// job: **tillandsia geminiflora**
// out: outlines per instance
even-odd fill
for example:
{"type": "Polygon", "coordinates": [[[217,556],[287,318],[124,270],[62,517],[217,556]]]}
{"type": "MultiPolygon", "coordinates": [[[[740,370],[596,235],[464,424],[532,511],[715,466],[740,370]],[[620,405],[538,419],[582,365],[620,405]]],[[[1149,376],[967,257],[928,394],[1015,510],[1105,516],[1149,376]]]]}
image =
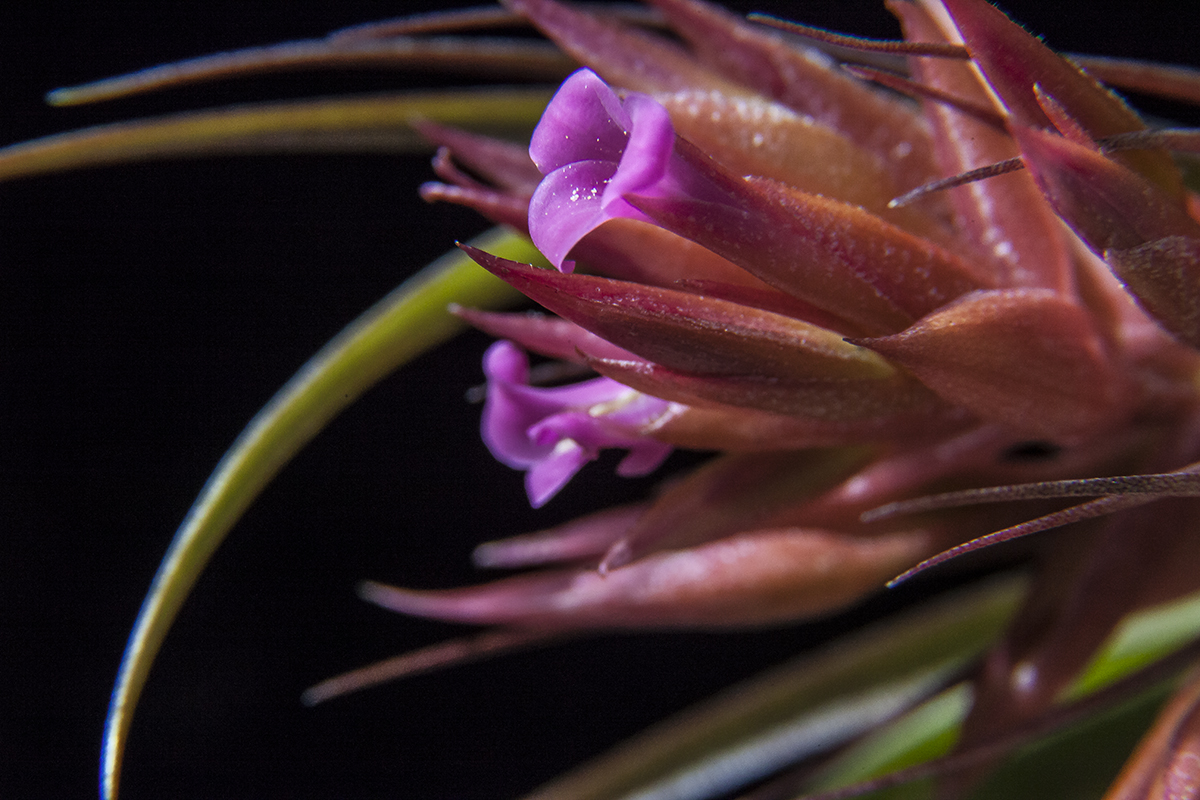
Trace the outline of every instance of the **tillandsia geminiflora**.
{"type": "Polygon", "coordinates": [[[545,506],[605,450],[619,450],[618,475],[652,475],[675,449],[716,453],[641,500],[476,549],[479,567],[534,570],[467,589],[416,590],[366,582],[364,599],[409,614],[489,628],[316,685],[305,696],[314,703],[375,682],[596,631],[755,628],[829,616],[932,567],[1024,564],[1023,576],[960,591],[804,659],[537,791],[535,797],[712,797],[751,789],[758,798],[901,788],[953,799],[998,788],[986,781],[1008,755],[1148,692],[1174,692],[1107,797],[1193,797],[1198,783],[1196,593],[1200,588],[1195,507],[1199,491],[1200,207],[1179,166],[1200,149],[1196,131],[1148,124],[1098,81],[1195,101],[1200,78],[1186,70],[1058,54],[982,0],[891,2],[905,43],[850,40],[769,17],[746,19],[695,0],[655,0],[649,10],[574,7],[545,0],[507,0],[504,9],[434,15],[342,30],[326,38],[215,56],[52,93],[54,103],[77,104],[215,77],[301,66],[451,62],[456,69],[564,79],[554,93],[516,88],[256,106],[88,130],[11,147],[0,157],[7,176],[178,153],[407,148],[419,137],[438,147],[425,199],[468,206],[499,225],[396,291],[332,342],[259,414],[226,456],[177,535],[140,615],[118,679],[106,734],[102,792],[114,798],[134,707],[167,629],[211,552],[274,472],[348,402],[385,374],[466,323],[499,339],[484,354],[482,440],[498,461],[524,472],[529,504],[545,506]],[[550,41],[464,37],[463,30],[527,21],[550,41]],[[552,314],[495,312],[511,295],[489,272],[552,314]],[[527,142],[492,135],[541,115],[527,142]]]}

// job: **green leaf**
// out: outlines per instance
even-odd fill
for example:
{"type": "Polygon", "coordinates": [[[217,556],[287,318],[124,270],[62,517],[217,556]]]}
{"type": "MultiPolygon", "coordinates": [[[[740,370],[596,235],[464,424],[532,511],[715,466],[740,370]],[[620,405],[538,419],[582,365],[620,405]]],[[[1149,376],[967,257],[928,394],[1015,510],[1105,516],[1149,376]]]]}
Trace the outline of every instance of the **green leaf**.
{"type": "MultiPolygon", "coordinates": [[[[981,788],[985,796],[1033,797],[1028,786],[1076,787],[1072,796],[1090,796],[1077,787],[1089,786],[1097,797],[1113,776],[1099,777],[1098,765],[1118,766],[1134,741],[1147,726],[1154,706],[1163,699],[1164,690],[1161,686],[1099,717],[1112,720],[1111,731],[1095,720],[1067,729],[1025,748],[981,788]],[[1072,762],[1089,764],[1078,782],[1063,777],[1072,762]],[[1115,751],[1109,758],[1098,755],[1115,751]]],[[[953,687],[856,743],[823,769],[805,788],[808,793],[846,786],[947,754],[957,739],[959,728],[969,708],[969,692],[965,684],[953,687]]],[[[1200,593],[1134,613],[1124,620],[1083,674],[1059,700],[1067,703],[1086,696],[1172,652],[1200,634],[1200,593]]],[[[875,793],[870,797],[895,799],[927,796],[928,781],[875,793]]],[[[1052,792],[1040,791],[1036,796],[1057,797],[1052,792]]]]}
{"type": "Polygon", "coordinates": [[[811,754],[834,747],[898,715],[939,688],[949,675],[979,653],[999,632],[1023,593],[1024,581],[1010,576],[943,597],[877,624],[729,690],[650,729],[603,756],[533,792],[526,800],[614,800],[621,798],[691,800],[722,794],[811,754]]]}
{"type": "Polygon", "coordinates": [[[1107,643],[1088,668],[1069,690],[1063,699],[1072,700],[1095,691],[1167,654],[1193,639],[1200,633],[1200,593],[1130,615],[1114,632],[1107,643]]]}
{"type": "Polygon", "coordinates": [[[423,72],[442,71],[492,76],[503,75],[529,80],[539,79],[557,83],[571,71],[575,62],[549,43],[527,40],[449,36],[433,37],[394,36],[386,37],[341,35],[229,51],[161,65],[76,86],[57,89],[46,95],[48,104],[62,106],[98,102],[205,81],[285,70],[366,67],[398,69],[412,67],[423,72]]]}
{"type": "Polygon", "coordinates": [[[416,93],[392,93],[359,97],[251,104],[92,127],[36,139],[0,149],[0,180],[95,166],[152,159],[274,152],[419,152],[431,149],[410,124],[420,118],[494,134],[527,138],[553,93],[546,89],[498,88],[416,93]]]}
{"type": "MultiPolygon", "coordinates": [[[[934,600],[743,684],[654,727],[603,756],[537,790],[525,800],[696,800],[722,794],[799,760],[868,733],[825,766],[804,785],[805,794],[847,786],[946,754],[953,747],[970,702],[969,686],[962,683],[927,698],[957,668],[982,651],[1000,631],[1023,591],[1023,581],[1007,578],[934,600]]],[[[1096,763],[1119,764],[1166,694],[1161,685],[1105,713],[1024,748],[980,789],[984,797],[1030,797],[1030,786],[1088,786],[1097,797],[1112,775],[1097,776],[1096,763]]],[[[1066,699],[1079,697],[1130,673],[1195,637],[1200,630],[1200,594],[1131,614],[1066,699]]],[[[871,797],[910,800],[928,798],[932,782],[925,780],[875,793],[871,797]]],[[[1036,797],[1056,797],[1053,792],[1039,791],[1036,797]]]]}
{"type": "MultiPolygon", "coordinates": [[[[173,539],[143,603],[122,660],[106,723],[101,777],[103,797],[113,800],[117,797],[120,766],[135,707],[152,664],[177,613],[214,551],[250,504],[277,473],[325,425],[375,383],[406,362],[450,338],[464,325],[445,310],[449,303],[494,307],[510,304],[520,296],[455,249],[403,284],[345,328],[307,363],[251,421],[216,468],[173,539]]],[[[473,241],[476,246],[522,261],[541,261],[540,255],[527,240],[498,228],[473,241]]]]}
{"type": "Polygon", "coordinates": [[[891,723],[881,730],[867,736],[821,770],[816,778],[805,786],[806,791],[823,791],[866,780],[944,755],[956,742],[959,727],[970,707],[971,697],[970,687],[964,682],[942,692],[891,723]]]}
{"type": "Polygon", "coordinates": [[[1103,797],[1135,745],[1152,723],[1160,706],[1170,693],[1169,685],[1160,685],[1100,714],[1031,744],[1018,752],[985,781],[971,796],[971,800],[1096,800],[1103,797]]]}

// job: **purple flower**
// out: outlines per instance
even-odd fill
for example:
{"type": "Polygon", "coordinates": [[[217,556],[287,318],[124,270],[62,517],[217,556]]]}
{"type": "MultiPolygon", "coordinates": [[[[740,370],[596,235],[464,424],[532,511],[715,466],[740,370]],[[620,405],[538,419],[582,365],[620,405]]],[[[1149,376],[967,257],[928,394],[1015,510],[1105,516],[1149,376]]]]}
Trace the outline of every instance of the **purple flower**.
{"type": "Polygon", "coordinates": [[[564,259],[579,240],[604,222],[617,217],[648,221],[652,219],[625,200],[624,196],[669,197],[681,194],[704,196],[712,193],[705,179],[674,154],[676,136],[666,109],[647,95],[630,92],[623,101],[592,70],[582,69],[570,76],[553,98],[534,133],[529,151],[533,161],[546,177],[534,192],[529,207],[529,227],[532,240],[555,266],[568,273],[574,265],[564,259]]]}
{"type": "Polygon", "coordinates": [[[483,358],[488,390],[482,425],[482,438],[494,457],[512,468],[526,470],[526,490],[533,507],[543,506],[589,461],[595,460],[603,448],[627,448],[630,453],[618,464],[617,473],[628,478],[647,474],[658,467],[673,448],[642,434],[643,429],[674,413],[675,404],[645,395],[605,377],[563,387],[538,388],[528,385],[529,367],[527,358],[513,343],[502,340],[492,345],[483,358]]]}
{"type": "MultiPolygon", "coordinates": [[[[501,0],[618,89],[587,69],[572,74],[546,110],[529,149],[422,121],[413,124],[440,148],[427,198],[455,201],[530,235],[562,273],[580,259],[586,275],[559,274],[463,245],[464,252],[558,318],[456,311],[501,341],[488,350],[483,439],[497,460],[524,471],[530,503],[541,507],[606,446],[626,450],[619,475],[654,471],[674,445],[718,454],[642,503],[480,547],[479,566],[552,568],[461,589],[410,590],[367,584],[364,598],[404,613],[502,628],[423,651],[359,675],[412,673],[588,629],[755,626],[826,615],[885,586],[967,552],[1076,521],[1092,528],[1026,543],[1034,567],[1026,600],[966,677],[972,700],[950,760],[929,767],[935,797],[964,798],[1001,749],[1101,704],[1101,695],[1062,702],[1126,658],[1092,669],[1131,613],[1200,591],[1200,213],[1167,149],[1195,150],[1196,131],[1153,131],[1091,76],[1179,92],[1180,71],[1159,66],[1065,61],[984,0],[889,3],[915,50],[901,44],[911,83],[855,69],[921,98],[916,104],[874,91],[789,39],[697,0],[651,0],[673,37],[552,0],[501,0]],[[531,387],[529,364],[521,349],[593,368],[604,377],[555,388],[531,387]],[[1083,496],[1094,500],[1029,519],[1045,502],[1083,496]]],[[[138,623],[113,701],[105,760],[107,797],[146,668],[196,569],[233,521],[210,503],[257,490],[253,477],[212,485],[176,541],[138,623]]],[[[588,783],[644,776],[621,790],[645,796],[692,767],[761,758],[783,717],[731,716],[725,704],[719,714],[694,716],[588,770],[588,783]]],[[[1191,676],[1107,797],[1194,796],[1200,751],[1200,680],[1191,676]]],[[[418,44],[430,20],[331,35],[316,51],[340,61],[360,45],[418,44]]],[[[108,159],[92,131],[10,149],[12,165],[51,154],[50,165],[108,159]]],[[[228,55],[134,76],[132,89],[231,68],[228,55]]],[[[292,45],[232,55],[235,70],[290,64],[292,45]]],[[[309,119],[292,132],[323,147],[361,129],[348,120],[321,136],[309,119]]],[[[984,632],[960,622],[945,642],[982,647],[984,632]]],[[[146,156],[161,152],[127,137],[138,127],[99,130],[146,156]]],[[[1105,693],[1112,700],[1167,668],[1162,662],[1105,693]]],[[[922,672],[948,663],[925,638],[922,672]]],[[[789,774],[764,791],[805,791],[789,774]]],[[[852,668],[865,665],[850,647],[832,655],[852,668]]],[[[318,425],[326,421],[319,401],[305,412],[318,425]]],[[[734,789],[697,780],[698,791],[734,789]]],[[[284,422],[299,437],[315,429],[284,422]]]]}

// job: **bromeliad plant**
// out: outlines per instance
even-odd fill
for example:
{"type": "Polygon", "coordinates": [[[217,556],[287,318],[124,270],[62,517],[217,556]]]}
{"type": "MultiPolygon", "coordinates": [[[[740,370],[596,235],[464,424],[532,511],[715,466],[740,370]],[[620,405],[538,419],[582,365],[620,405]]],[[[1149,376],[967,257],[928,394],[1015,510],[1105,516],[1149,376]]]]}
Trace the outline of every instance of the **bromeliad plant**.
{"type": "Polygon", "coordinates": [[[892,1],[905,43],[854,41],[770,19],[745,20],[696,0],[653,0],[654,15],[614,14],[539,0],[507,0],[505,12],[448,13],[354,29],[320,40],[216,56],[54,93],[56,103],[84,102],[211,76],[284,66],[453,59],[538,76],[574,70],[552,97],[535,89],[326,101],[197,114],[82,132],[11,147],[0,158],[6,176],[133,158],[255,149],[403,146],[418,135],[439,147],[426,199],[469,205],[501,226],[404,285],[334,340],[260,413],[225,458],[177,534],[141,612],[114,693],[105,746],[103,793],[113,798],[135,704],[167,629],[207,559],[260,489],[317,430],[376,380],[468,323],[500,338],[484,355],[483,441],[500,462],[525,471],[529,502],[541,507],[605,449],[625,450],[619,474],[648,475],[677,447],[717,453],[643,503],[599,512],[555,529],[480,546],[480,566],[542,569],[474,587],[429,591],[364,584],[367,600],[409,614],[492,627],[486,634],[416,653],[313,687],[313,702],[380,680],[589,630],[759,627],[827,615],[953,557],[1038,533],[1001,557],[1028,563],[1027,576],[970,590],[810,656],[536,792],[537,798],[715,797],[801,764],[760,786],[755,797],[877,790],[925,777],[921,792],[965,797],[1013,750],[1170,681],[1176,692],[1107,797],[1195,796],[1197,792],[1197,676],[1178,677],[1199,657],[1200,520],[1200,205],[1172,156],[1200,150],[1195,131],[1153,129],[1096,79],[1196,100],[1200,78],[1184,69],[1060,56],[982,0],[892,1]],[[554,43],[442,40],[432,34],[512,18],[524,18],[554,43]],[[480,133],[478,123],[516,124],[542,114],[527,146],[480,133]],[[511,301],[511,286],[555,316],[481,310],[511,301]],[[856,62],[862,52],[883,52],[885,69],[856,62]]]}

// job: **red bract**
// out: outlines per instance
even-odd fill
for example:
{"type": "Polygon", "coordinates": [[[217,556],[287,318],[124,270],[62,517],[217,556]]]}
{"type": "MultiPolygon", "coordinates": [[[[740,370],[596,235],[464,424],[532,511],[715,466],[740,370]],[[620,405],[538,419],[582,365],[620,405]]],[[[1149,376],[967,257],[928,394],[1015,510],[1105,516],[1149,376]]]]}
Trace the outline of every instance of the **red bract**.
{"type": "MultiPolygon", "coordinates": [[[[529,500],[540,507],[607,447],[628,451],[619,474],[653,472],[675,447],[715,453],[706,463],[676,478],[648,501],[479,547],[480,566],[546,568],[474,587],[424,590],[365,584],[365,598],[402,613],[500,628],[492,645],[413,661],[423,666],[556,636],[600,629],[709,628],[772,625],[825,615],[967,552],[1072,523],[1060,534],[1024,539],[1034,579],[1010,625],[969,673],[973,698],[941,796],[962,797],[1016,739],[1062,712],[1061,698],[1131,613],[1200,590],[1200,209],[1167,147],[1198,149],[1197,132],[1154,133],[1120,98],[983,0],[893,0],[907,43],[849,45],[888,51],[906,75],[853,71],[915,97],[910,101],[861,82],[827,53],[697,0],[650,0],[673,35],[555,0],[501,0],[581,64],[548,105],[528,149],[431,122],[413,123],[439,150],[423,197],[466,205],[529,236],[556,269],[545,269],[462,244],[474,261],[556,316],[505,314],[452,307],[453,313],[502,340],[486,356],[485,442],[499,461],[526,472],[529,500]],[[585,383],[539,386],[520,347],[554,361],[556,376],[590,371],[585,383]],[[1071,497],[1100,498],[1062,508],[1071,497]]],[[[1113,798],[1195,796],[1200,752],[1196,678],[1190,679],[1113,791],[1113,798]]],[[[362,46],[362,37],[342,35],[325,43],[338,56],[362,46]]]]}
{"type": "MultiPolygon", "coordinates": [[[[634,357],[612,356],[570,332],[578,358],[640,392],[676,402],[679,412],[643,435],[699,448],[758,453],[723,456],[613,527],[579,567],[446,592],[371,589],[371,599],[409,613],[481,623],[554,628],[758,624],[824,613],[879,587],[869,577],[887,564],[1021,520],[1004,507],[863,524],[858,515],[878,505],[949,488],[1180,468],[1200,457],[1195,376],[1200,360],[1200,234],[1177,169],[1157,142],[1114,153],[1109,137],[1145,131],[1145,124],[1120,99],[981,0],[893,4],[909,39],[941,46],[969,61],[909,55],[910,87],[924,97],[919,110],[856,83],[774,34],[695,0],[661,0],[658,4],[687,47],[550,0],[514,0],[508,5],[613,85],[608,91],[586,72],[587,96],[565,91],[552,104],[537,136],[571,150],[538,190],[533,237],[554,238],[554,262],[571,255],[588,274],[567,277],[469,250],[477,261],[541,305],[634,357]],[[928,182],[1015,158],[1027,169],[924,196],[900,211],[881,201],[928,182]],[[644,112],[651,97],[663,105],[677,136],[656,130],[652,157],[643,134],[611,121],[626,101],[644,112]],[[697,274],[657,272],[679,240],[707,250],[697,274]],[[574,215],[577,197],[601,198],[615,213],[556,228],[555,207],[574,215]],[[663,232],[610,262],[620,225],[647,226],[647,218],[663,232]],[[795,458],[795,447],[814,444],[869,445],[833,458],[795,458]],[[1007,458],[1032,442],[1054,454],[1036,463],[1007,458]],[[829,584],[810,569],[814,560],[825,562],[836,580],[829,584]],[[716,256],[724,279],[708,277],[716,256]]],[[[1200,573],[1178,568],[1179,553],[1196,550],[1195,500],[1182,499],[1138,509],[1120,502],[1084,536],[1053,537],[1034,546],[1039,578],[1029,600],[975,678],[977,698],[960,747],[969,752],[1044,714],[1125,615],[1151,601],[1139,587],[1147,570],[1165,577],[1158,600],[1200,588],[1200,573]]],[[[563,357],[568,348],[531,335],[517,338],[546,355],[563,357]]],[[[943,783],[950,794],[971,786],[979,767],[943,783]]],[[[1169,766],[1163,781],[1189,780],[1183,767],[1169,766]]]]}

